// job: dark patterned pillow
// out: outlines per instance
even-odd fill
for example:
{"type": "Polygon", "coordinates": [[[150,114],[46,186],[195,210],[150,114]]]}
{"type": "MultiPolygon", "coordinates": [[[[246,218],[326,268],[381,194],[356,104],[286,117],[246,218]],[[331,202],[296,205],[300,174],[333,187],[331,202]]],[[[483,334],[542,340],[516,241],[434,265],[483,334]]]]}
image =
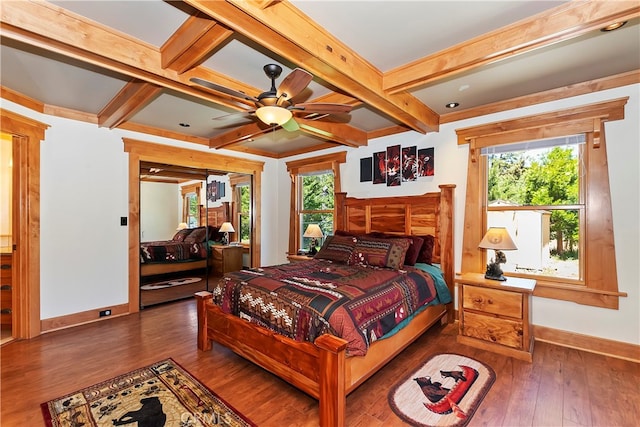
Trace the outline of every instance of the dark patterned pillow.
{"type": "Polygon", "coordinates": [[[432,264],[432,260],[434,244],[434,235],[427,235],[423,236],[424,242],[421,249],[416,262],[422,263],[432,264]]]}
{"type": "Polygon", "coordinates": [[[404,265],[406,254],[412,240],[405,238],[382,238],[364,237],[358,239],[355,247],[352,252],[349,264],[353,265],[357,264],[398,269],[404,265]]]}
{"type": "Polygon", "coordinates": [[[419,254],[424,242],[424,238],[419,236],[411,235],[397,235],[389,234],[378,232],[372,232],[367,236],[378,238],[406,238],[411,239],[411,243],[405,257],[404,265],[408,265],[413,266],[417,261],[419,254]]]}
{"type": "Polygon", "coordinates": [[[324,259],[346,264],[349,260],[353,250],[356,245],[356,239],[352,236],[342,236],[332,235],[327,237],[323,245],[314,258],[324,259]]]}
{"type": "Polygon", "coordinates": [[[204,242],[207,236],[207,228],[204,226],[200,227],[198,227],[192,230],[192,231],[189,235],[185,237],[184,242],[187,243],[199,243],[204,242]]]}
{"type": "Polygon", "coordinates": [[[173,236],[172,240],[175,241],[179,242],[183,242],[186,237],[194,230],[192,229],[186,228],[180,230],[173,236]]]}

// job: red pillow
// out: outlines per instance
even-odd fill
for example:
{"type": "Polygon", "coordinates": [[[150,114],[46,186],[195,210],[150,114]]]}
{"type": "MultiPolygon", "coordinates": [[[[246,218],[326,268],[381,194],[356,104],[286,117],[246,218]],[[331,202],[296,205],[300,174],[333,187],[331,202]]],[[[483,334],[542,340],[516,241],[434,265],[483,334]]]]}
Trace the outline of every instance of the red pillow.
{"type": "Polygon", "coordinates": [[[431,235],[424,236],[424,242],[421,249],[416,262],[421,263],[432,264],[432,260],[434,243],[434,237],[435,236],[431,235]]]}

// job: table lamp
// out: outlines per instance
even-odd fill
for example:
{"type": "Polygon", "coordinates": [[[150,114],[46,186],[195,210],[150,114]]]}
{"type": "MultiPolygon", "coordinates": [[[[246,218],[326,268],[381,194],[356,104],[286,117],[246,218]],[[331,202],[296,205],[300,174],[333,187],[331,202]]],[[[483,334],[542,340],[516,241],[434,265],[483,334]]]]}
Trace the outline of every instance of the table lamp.
{"type": "Polygon", "coordinates": [[[515,250],[517,247],[504,227],[490,227],[479,244],[478,248],[490,249],[494,249],[495,253],[495,258],[491,260],[491,262],[487,264],[487,269],[484,278],[493,280],[504,281],[506,280],[500,267],[500,263],[506,263],[506,255],[501,251],[506,250],[515,250]]]}
{"type": "Polygon", "coordinates": [[[303,235],[305,237],[311,238],[310,248],[309,251],[309,255],[316,255],[317,251],[316,247],[318,238],[323,238],[324,236],[318,224],[309,224],[303,235]]]}
{"type": "Polygon", "coordinates": [[[219,232],[224,232],[225,234],[225,242],[224,242],[227,246],[229,243],[229,235],[230,231],[231,233],[235,232],[234,228],[230,222],[223,222],[223,223],[220,227],[219,232]]]}
{"type": "Polygon", "coordinates": [[[178,231],[184,229],[185,229],[189,226],[184,222],[180,222],[176,230],[178,231]]]}

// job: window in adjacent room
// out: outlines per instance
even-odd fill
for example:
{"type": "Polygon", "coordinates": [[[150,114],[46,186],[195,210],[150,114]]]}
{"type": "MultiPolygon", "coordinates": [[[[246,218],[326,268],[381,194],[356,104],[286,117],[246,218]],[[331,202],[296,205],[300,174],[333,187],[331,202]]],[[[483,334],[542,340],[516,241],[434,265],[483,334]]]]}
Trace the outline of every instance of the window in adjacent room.
{"type": "Polygon", "coordinates": [[[188,228],[194,228],[200,226],[200,192],[202,187],[202,183],[198,183],[196,184],[181,186],[181,191],[183,199],[183,222],[187,223],[188,228]]]}
{"type": "Polygon", "coordinates": [[[249,183],[236,186],[236,190],[239,194],[239,200],[240,200],[238,213],[239,237],[240,242],[245,243],[249,243],[251,239],[250,235],[251,229],[251,214],[250,210],[251,202],[251,193],[249,183]]]}

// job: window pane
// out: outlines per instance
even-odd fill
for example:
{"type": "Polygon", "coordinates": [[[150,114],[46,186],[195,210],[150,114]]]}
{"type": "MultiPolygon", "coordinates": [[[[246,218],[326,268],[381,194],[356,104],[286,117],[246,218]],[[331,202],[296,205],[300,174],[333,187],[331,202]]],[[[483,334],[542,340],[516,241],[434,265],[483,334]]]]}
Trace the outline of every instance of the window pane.
{"type": "Polygon", "coordinates": [[[333,209],[334,205],[334,179],[332,171],[318,174],[301,176],[302,186],[302,210],[320,210],[333,209]]]}
{"type": "MultiPolygon", "coordinates": [[[[501,265],[502,271],[535,275],[567,278],[580,280],[579,233],[579,210],[537,210],[515,210],[493,211],[488,212],[488,220],[487,227],[505,227],[509,233],[518,249],[511,251],[504,251],[507,259],[506,263],[501,265]]],[[[492,259],[495,255],[493,250],[487,250],[487,260],[492,259]]]]}
{"type": "Polygon", "coordinates": [[[498,204],[509,205],[573,205],[579,203],[579,145],[574,145],[566,146],[496,154],[488,155],[488,201],[490,206],[498,204]]]}
{"type": "MultiPolygon", "coordinates": [[[[301,215],[301,240],[303,249],[308,249],[310,246],[312,238],[302,237],[309,224],[318,224],[325,237],[333,233],[333,213],[308,213],[301,215]]],[[[317,246],[318,250],[325,238],[317,239],[317,246]]]]}

